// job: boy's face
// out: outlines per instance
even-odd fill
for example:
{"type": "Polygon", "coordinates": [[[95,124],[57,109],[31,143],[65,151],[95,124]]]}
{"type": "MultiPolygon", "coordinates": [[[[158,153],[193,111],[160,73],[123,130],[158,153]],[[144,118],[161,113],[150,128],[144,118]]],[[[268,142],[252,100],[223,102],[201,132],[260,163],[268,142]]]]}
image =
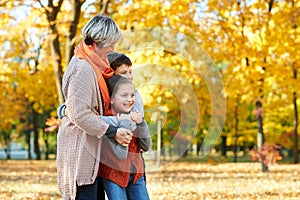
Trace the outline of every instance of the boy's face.
{"type": "Polygon", "coordinates": [[[134,92],[134,88],[133,84],[129,83],[125,83],[125,84],[120,85],[116,90],[114,94],[112,95],[111,100],[112,107],[115,111],[117,113],[129,113],[132,109],[134,105],[135,99],[134,92]]]}
{"type": "Polygon", "coordinates": [[[132,73],[132,69],[131,66],[125,65],[127,64],[122,64],[122,65],[116,68],[115,73],[117,75],[119,75],[126,78],[130,81],[134,80],[133,79],[132,73]]]}

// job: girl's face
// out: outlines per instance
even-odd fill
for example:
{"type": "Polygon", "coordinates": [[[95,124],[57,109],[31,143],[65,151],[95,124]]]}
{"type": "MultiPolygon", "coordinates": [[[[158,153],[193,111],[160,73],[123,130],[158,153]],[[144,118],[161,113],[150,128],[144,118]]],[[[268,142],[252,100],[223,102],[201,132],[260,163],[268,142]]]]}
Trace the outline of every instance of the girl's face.
{"type": "Polygon", "coordinates": [[[113,110],[117,113],[129,113],[132,109],[134,105],[135,99],[134,92],[134,88],[133,84],[127,83],[126,84],[122,84],[118,86],[117,90],[116,90],[111,98],[111,103],[113,110]]]}
{"type": "Polygon", "coordinates": [[[116,71],[115,69],[115,74],[118,75],[119,75],[126,78],[130,81],[134,80],[133,79],[132,73],[132,69],[131,66],[125,65],[127,64],[122,64],[121,66],[117,67],[116,71]]]}

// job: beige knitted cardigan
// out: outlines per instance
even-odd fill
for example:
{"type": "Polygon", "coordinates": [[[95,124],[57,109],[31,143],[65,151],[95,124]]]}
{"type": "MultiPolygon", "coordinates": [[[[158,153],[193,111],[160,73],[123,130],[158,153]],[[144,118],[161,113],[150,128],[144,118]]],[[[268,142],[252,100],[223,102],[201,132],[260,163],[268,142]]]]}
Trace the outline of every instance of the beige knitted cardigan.
{"type": "Polygon", "coordinates": [[[71,60],[67,68],[63,78],[62,89],[65,97],[66,105],[68,112],[68,117],[64,117],[58,132],[57,141],[57,182],[59,191],[64,199],[75,199],[76,193],[76,185],[84,185],[94,183],[98,170],[101,150],[102,138],[108,128],[108,124],[101,120],[99,116],[103,114],[101,95],[98,85],[96,75],[92,67],[87,61],[78,58],[74,56],[71,60]]]}

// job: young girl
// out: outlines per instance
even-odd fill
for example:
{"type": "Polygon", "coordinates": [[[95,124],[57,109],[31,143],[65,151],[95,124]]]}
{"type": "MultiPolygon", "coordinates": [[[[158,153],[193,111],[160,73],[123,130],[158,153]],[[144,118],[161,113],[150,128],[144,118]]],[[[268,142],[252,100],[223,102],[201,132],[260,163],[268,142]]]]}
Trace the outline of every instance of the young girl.
{"type": "Polygon", "coordinates": [[[134,134],[128,147],[123,147],[113,140],[106,137],[103,140],[102,147],[102,151],[99,168],[98,176],[102,178],[102,182],[108,198],[110,199],[131,200],[139,199],[140,200],[148,200],[149,198],[144,177],[144,163],[141,154],[141,150],[146,151],[151,147],[151,140],[147,125],[142,116],[139,112],[131,112],[134,106],[135,99],[134,92],[134,87],[131,81],[123,77],[115,75],[107,80],[107,84],[111,98],[111,106],[113,113],[116,117],[107,118],[103,120],[111,119],[107,123],[112,123],[119,127],[123,127],[132,130],[134,134]],[[117,154],[115,150],[117,146],[121,149],[117,154]],[[122,154],[122,160],[118,154],[122,154]],[[119,114],[128,114],[128,117],[124,115],[119,114]]]}
{"type": "MultiPolygon", "coordinates": [[[[133,78],[132,71],[132,63],[129,57],[128,57],[124,54],[119,53],[115,52],[111,52],[113,53],[108,54],[108,58],[110,65],[110,67],[114,70],[114,74],[122,76],[128,79],[128,80],[132,82],[133,78]]],[[[139,111],[142,115],[144,118],[144,107],[141,96],[140,95],[138,91],[138,90],[135,89],[135,98],[134,111],[139,111]]]]}

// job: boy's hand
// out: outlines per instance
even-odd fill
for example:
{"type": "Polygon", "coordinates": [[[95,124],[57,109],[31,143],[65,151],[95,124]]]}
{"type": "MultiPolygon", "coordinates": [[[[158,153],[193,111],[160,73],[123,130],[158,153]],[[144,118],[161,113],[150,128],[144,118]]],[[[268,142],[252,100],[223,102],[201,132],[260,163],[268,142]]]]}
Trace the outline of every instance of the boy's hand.
{"type": "Polygon", "coordinates": [[[131,120],[131,118],[130,114],[119,114],[119,112],[116,116],[118,121],[123,120],[131,120]]]}
{"type": "Polygon", "coordinates": [[[136,112],[130,112],[131,120],[135,122],[136,124],[140,124],[143,120],[143,118],[141,114],[142,113],[136,112]]]}

